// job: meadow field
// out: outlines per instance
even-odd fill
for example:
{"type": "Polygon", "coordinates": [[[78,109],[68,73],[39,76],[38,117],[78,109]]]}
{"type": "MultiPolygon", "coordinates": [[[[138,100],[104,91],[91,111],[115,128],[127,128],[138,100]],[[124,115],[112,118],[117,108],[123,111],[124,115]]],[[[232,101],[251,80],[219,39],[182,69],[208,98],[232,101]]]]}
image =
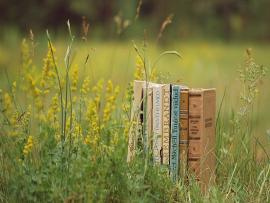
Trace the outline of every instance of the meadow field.
{"type": "Polygon", "coordinates": [[[258,42],[234,42],[194,40],[186,41],[172,41],[160,47],[150,40],[144,48],[142,40],[102,41],[82,41],[76,37],[72,45],[69,38],[53,39],[48,43],[45,36],[33,41],[27,39],[10,43],[4,41],[0,47],[0,173],[0,202],[7,202],[178,202],[270,202],[270,110],[269,106],[270,94],[270,77],[266,67],[270,67],[270,45],[258,42]],[[140,152],[132,164],[126,164],[127,148],[127,133],[130,125],[129,120],[131,97],[131,84],[134,79],[144,79],[143,62],[148,70],[161,53],[168,50],[180,52],[181,59],[173,54],[163,56],[153,69],[152,81],[172,83],[183,83],[191,87],[215,87],[217,91],[217,121],[216,128],[217,182],[206,194],[201,193],[196,182],[191,180],[190,185],[185,185],[181,180],[174,185],[164,171],[146,162],[140,152]],[[139,58],[134,46],[144,53],[144,61],[139,58]]]}

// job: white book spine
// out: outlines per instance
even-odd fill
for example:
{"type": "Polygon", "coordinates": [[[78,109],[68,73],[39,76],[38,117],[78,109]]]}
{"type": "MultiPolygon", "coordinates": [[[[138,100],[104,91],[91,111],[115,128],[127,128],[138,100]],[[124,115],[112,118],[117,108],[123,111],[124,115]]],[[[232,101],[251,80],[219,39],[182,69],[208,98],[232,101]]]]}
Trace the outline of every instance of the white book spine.
{"type": "Polygon", "coordinates": [[[161,85],[157,85],[153,87],[153,158],[154,164],[161,164],[161,159],[162,139],[162,87],[161,85]]]}

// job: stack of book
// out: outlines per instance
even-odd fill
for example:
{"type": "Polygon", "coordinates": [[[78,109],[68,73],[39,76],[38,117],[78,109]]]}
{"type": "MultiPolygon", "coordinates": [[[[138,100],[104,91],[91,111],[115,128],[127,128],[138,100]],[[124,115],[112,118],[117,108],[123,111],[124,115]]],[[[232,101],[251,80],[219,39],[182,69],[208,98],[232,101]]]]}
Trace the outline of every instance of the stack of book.
{"type": "Polygon", "coordinates": [[[129,134],[128,152],[127,161],[130,162],[134,157],[139,146],[147,154],[151,154],[154,165],[164,165],[168,167],[170,175],[173,181],[177,181],[181,178],[187,181],[188,174],[192,174],[199,183],[203,190],[207,189],[210,184],[215,180],[215,117],[216,93],[215,89],[196,89],[181,85],[171,84],[159,84],[143,81],[134,81],[134,88],[133,103],[131,115],[131,126],[129,134]]]}

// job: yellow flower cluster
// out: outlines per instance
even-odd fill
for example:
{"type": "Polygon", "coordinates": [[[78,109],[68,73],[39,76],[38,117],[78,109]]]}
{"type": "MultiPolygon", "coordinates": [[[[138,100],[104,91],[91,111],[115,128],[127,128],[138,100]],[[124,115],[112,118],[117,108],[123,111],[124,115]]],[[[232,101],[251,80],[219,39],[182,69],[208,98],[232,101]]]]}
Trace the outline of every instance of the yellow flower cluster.
{"type": "Polygon", "coordinates": [[[99,133],[100,135],[100,130],[102,127],[100,124],[100,116],[99,114],[101,97],[103,90],[103,88],[104,80],[99,80],[96,85],[92,88],[92,92],[94,93],[94,98],[89,100],[89,103],[88,103],[86,115],[87,121],[89,125],[89,130],[87,135],[85,138],[84,142],[87,144],[94,146],[96,146],[99,141],[100,138],[99,133]]]}
{"type": "MultiPolygon", "coordinates": [[[[53,123],[54,125],[58,124],[56,123],[57,119],[57,113],[60,111],[58,99],[58,94],[54,94],[56,95],[52,97],[52,100],[50,106],[48,110],[48,117],[49,121],[53,123]]],[[[56,127],[55,125],[54,127],[56,127]]]]}
{"type": "Polygon", "coordinates": [[[42,92],[38,87],[37,84],[36,79],[33,78],[31,74],[28,74],[27,77],[28,82],[29,86],[28,84],[28,89],[32,94],[32,96],[35,102],[35,106],[37,107],[39,114],[40,112],[44,107],[44,103],[42,102],[42,98],[40,97],[42,92]]]}
{"type": "MultiPolygon", "coordinates": [[[[53,86],[56,75],[54,68],[53,57],[48,43],[48,49],[46,57],[43,60],[42,76],[41,78],[40,85],[43,90],[43,94],[45,94],[45,95],[49,93],[52,86],[53,86]]],[[[52,50],[54,54],[56,50],[53,46],[52,49],[52,50]]]]}
{"type": "Polygon", "coordinates": [[[91,101],[90,101],[88,106],[87,113],[87,119],[89,122],[90,128],[93,134],[98,134],[99,132],[99,121],[98,110],[96,105],[95,102],[91,101]]]}
{"type": "Polygon", "coordinates": [[[12,94],[15,95],[16,93],[17,84],[15,80],[12,84],[12,94]]]}
{"type": "Polygon", "coordinates": [[[81,90],[80,90],[83,96],[85,96],[89,93],[90,89],[90,79],[88,75],[84,80],[82,84],[81,90]]]}
{"type": "Polygon", "coordinates": [[[109,80],[107,84],[106,91],[106,101],[105,106],[103,112],[103,121],[104,123],[109,121],[111,117],[112,113],[115,108],[115,101],[119,92],[119,86],[118,86],[114,88],[113,89],[113,85],[111,80],[109,80]]]}
{"type": "Polygon", "coordinates": [[[96,85],[92,88],[92,92],[94,93],[95,97],[94,96],[94,101],[97,107],[98,112],[100,108],[101,96],[103,91],[104,81],[103,79],[102,79],[98,81],[96,85]]]}
{"type": "Polygon", "coordinates": [[[11,108],[12,104],[12,100],[11,96],[7,93],[4,93],[3,105],[4,109],[5,112],[9,112],[11,108]]]}
{"type": "MultiPolygon", "coordinates": [[[[136,66],[134,76],[135,80],[144,80],[145,78],[145,70],[144,63],[140,56],[138,54],[136,57],[136,66]]],[[[157,79],[158,73],[157,75],[157,70],[154,66],[149,75],[149,80],[152,81],[156,81],[157,79]]]]}
{"type": "Polygon", "coordinates": [[[90,144],[91,145],[96,146],[97,142],[98,142],[100,129],[99,122],[99,118],[98,114],[97,107],[96,103],[94,101],[90,101],[87,108],[87,114],[86,112],[87,121],[89,125],[89,131],[87,135],[84,140],[86,144],[90,144]]]}
{"type": "Polygon", "coordinates": [[[72,113],[72,118],[70,115],[67,119],[67,123],[66,130],[67,128],[68,139],[72,139],[73,142],[78,142],[80,140],[82,133],[82,128],[80,124],[77,120],[75,116],[75,112],[72,113]]]}
{"type": "Polygon", "coordinates": [[[28,128],[30,126],[31,129],[30,123],[31,125],[31,117],[32,111],[31,113],[32,106],[30,105],[28,105],[27,109],[24,114],[20,115],[19,119],[18,120],[20,121],[21,129],[23,129],[23,130],[28,128]]]}
{"type": "Polygon", "coordinates": [[[40,97],[41,91],[37,86],[36,81],[32,76],[33,75],[28,74],[27,77],[29,85],[29,89],[30,89],[34,98],[38,97],[39,95],[40,97]]]}
{"type": "Polygon", "coordinates": [[[32,65],[32,61],[31,57],[29,44],[28,44],[26,39],[23,39],[21,46],[21,50],[22,62],[22,69],[23,71],[27,71],[32,65]]]}
{"type": "Polygon", "coordinates": [[[144,78],[144,63],[138,54],[136,57],[136,67],[134,75],[136,81],[137,80],[143,80],[144,78]]]}
{"type": "Polygon", "coordinates": [[[74,68],[71,75],[71,91],[74,92],[77,90],[78,80],[78,66],[77,63],[74,67],[74,68]]]}
{"type": "Polygon", "coordinates": [[[74,134],[75,138],[79,138],[80,137],[82,132],[82,128],[80,124],[77,122],[75,122],[74,125],[74,134]]]}
{"type": "MultiPolygon", "coordinates": [[[[20,112],[16,107],[15,103],[13,100],[13,98],[9,93],[5,92],[1,89],[0,90],[0,105],[2,113],[4,119],[9,125],[7,126],[9,130],[8,129],[7,135],[12,136],[16,136],[23,132],[24,132],[25,129],[29,127],[29,123],[30,113],[28,109],[24,112],[20,112]]],[[[16,85],[13,85],[17,83],[13,83],[12,85],[12,89],[16,85]]]]}
{"type": "MultiPolygon", "coordinates": [[[[79,65],[72,65],[70,73],[68,76],[70,80],[70,90],[65,77],[61,74],[63,70],[59,70],[59,79],[61,84],[59,89],[58,82],[58,76],[56,70],[54,58],[55,48],[51,51],[51,45],[50,45],[43,62],[42,68],[36,68],[32,60],[31,45],[24,39],[21,45],[22,59],[22,79],[17,84],[15,80],[11,85],[11,89],[10,93],[0,90],[1,111],[3,109],[6,123],[5,127],[9,133],[8,135],[18,135],[12,139],[27,137],[21,144],[23,156],[29,156],[34,147],[37,150],[34,143],[38,141],[31,135],[25,134],[29,132],[34,133],[48,128],[55,133],[55,138],[57,142],[62,141],[66,143],[68,139],[72,139],[72,144],[78,144],[78,142],[83,142],[89,145],[98,151],[103,149],[110,150],[118,143],[119,134],[117,130],[112,127],[110,138],[107,143],[102,141],[101,132],[105,131],[105,126],[116,126],[116,122],[111,118],[116,107],[116,100],[119,93],[119,86],[115,86],[111,80],[105,82],[102,78],[92,87],[89,76],[84,79],[81,85],[79,81],[79,65]],[[21,96],[19,89],[26,95],[22,102],[16,102],[15,98],[21,96]],[[75,100],[80,97],[80,101],[75,100]]],[[[143,62],[138,58],[137,66],[138,70],[137,76],[143,79],[143,62]]]]}
{"type": "Polygon", "coordinates": [[[24,147],[23,152],[23,153],[26,157],[31,151],[33,147],[33,137],[30,135],[27,140],[27,142],[24,147]]]}
{"type": "Polygon", "coordinates": [[[158,77],[157,69],[154,67],[151,71],[150,76],[149,80],[150,78],[150,81],[157,81],[158,77]]]}

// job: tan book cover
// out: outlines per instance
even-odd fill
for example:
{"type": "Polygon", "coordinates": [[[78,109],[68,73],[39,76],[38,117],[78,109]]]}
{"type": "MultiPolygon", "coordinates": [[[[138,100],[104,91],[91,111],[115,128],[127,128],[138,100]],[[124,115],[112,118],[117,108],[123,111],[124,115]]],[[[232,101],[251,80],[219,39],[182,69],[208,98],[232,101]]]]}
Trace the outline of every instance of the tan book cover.
{"type": "Polygon", "coordinates": [[[145,85],[145,81],[141,81],[135,80],[133,86],[133,101],[131,113],[131,124],[129,132],[128,149],[127,161],[130,162],[134,157],[137,144],[138,137],[140,132],[137,131],[141,128],[141,117],[142,109],[141,111],[142,103],[143,92],[143,88],[145,85]]]}
{"type": "Polygon", "coordinates": [[[161,164],[161,159],[162,139],[162,86],[161,84],[157,84],[153,86],[153,112],[152,110],[153,116],[153,160],[154,164],[158,165],[161,164]]]}
{"type": "Polygon", "coordinates": [[[187,174],[187,170],[188,146],[188,123],[189,123],[188,119],[189,99],[189,92],[187,88],[182,88],[180,92],[180,140],[179,155],[180,153],[179,160],[179,169],[180,174],[179,174],[181,178],[186,179],[187,174]]]}
{"type": "Polygon", "coordinates": [[[206,192],[210,185],[214,183],[215,179],[216,160],[215,155],[215,123],[216,101],[216,89],[190,89],[189,92],[189,141],[188,164],[190,171],[194,173],[195,177],[199,182],[203,192],[206,192]]]}
{"type": "Polygon", "coordinates": [[[162,100],[163,98],[162,105],[162,147],[162,164],[169,165],[170,155],[170,111],[171,95],[170,84],[167,84],[162,87],[162,100]]]}
{"type": "Polygon", "coordinates": [[[143,87],[143,110],[144,115],[143,116],[143,142],[144,150],[147,154],[153,143],[153,128],[152,123],[153,125],[152,119],[153,119],[152,115],[153,109],[153,87],[152,89],[153,84],[150,84],[148,83],[147,87],[143,87]]]}
{"type": "MultiPolygon", "coordinates": [[[[142,124],[143,118],[143,113],[144,97],[144,93],[143,89],[147,88],[151,89],[154,84],[155,86],[155,83],[147,82],[146,84],[146,81],[134,80],[133,89],[133,100],[131,114],[131,124],[129,132],[128,149],[127,162],[129,162],[134,158],[138,143],[138,139],[142,141],[143,137],[143,122],[142,124]]],[[[147,127],[150,131],[151,133],[152,129],[152,117],[153,116],[150,116],[149,121],[147,125],[151,127],[147,127]]],[[[149,110],[152,109],[152,95],[152,90],[150,90],[150,98],[148,102],[151,107],[149,110]]],[[[151,115],[152,110],[149,112],[150,111],[147,112],[148,118],[150,114],[151,115]]]]}

